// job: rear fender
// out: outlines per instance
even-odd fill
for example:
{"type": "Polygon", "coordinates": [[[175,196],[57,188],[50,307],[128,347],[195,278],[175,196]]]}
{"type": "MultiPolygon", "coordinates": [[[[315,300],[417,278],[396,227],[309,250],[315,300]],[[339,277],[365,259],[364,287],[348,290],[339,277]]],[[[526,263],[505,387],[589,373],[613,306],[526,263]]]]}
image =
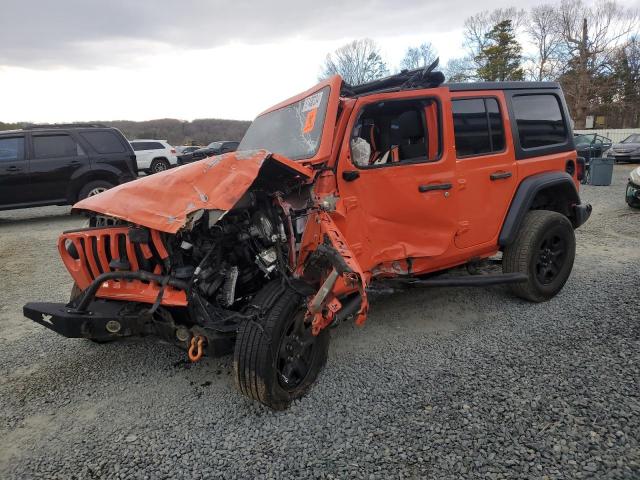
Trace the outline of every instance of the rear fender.
{"type": "Polygon", "coordinates": [[[544,191],[551,191],[556,192],[554,196],[556,201],[563,204],[559,206],[562,213],[568,216],[576,229],[579,225],[579,220],[575,216],[575,207],[581,204],[577,188],[573,177],[567,173],[554,171],[530,176],[521,182],[515,194],[504,222],[499,238],[499,246],[505,247],[514,241],[524,218],[528,211],[535,207],[534,202],[540,193],[544,191]]]}

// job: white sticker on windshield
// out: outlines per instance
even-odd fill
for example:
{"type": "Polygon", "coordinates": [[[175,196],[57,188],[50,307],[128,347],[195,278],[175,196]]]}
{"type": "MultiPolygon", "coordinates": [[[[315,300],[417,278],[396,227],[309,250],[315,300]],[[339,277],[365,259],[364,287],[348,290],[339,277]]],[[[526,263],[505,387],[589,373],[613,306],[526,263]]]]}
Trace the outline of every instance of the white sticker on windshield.
{"type": "Polygon", "coordinates": [[[302,109],[302,112],[306,112],[315,109],[319,107],[323,96],[323,92],[321,91],[305,98],[302,109]]]}

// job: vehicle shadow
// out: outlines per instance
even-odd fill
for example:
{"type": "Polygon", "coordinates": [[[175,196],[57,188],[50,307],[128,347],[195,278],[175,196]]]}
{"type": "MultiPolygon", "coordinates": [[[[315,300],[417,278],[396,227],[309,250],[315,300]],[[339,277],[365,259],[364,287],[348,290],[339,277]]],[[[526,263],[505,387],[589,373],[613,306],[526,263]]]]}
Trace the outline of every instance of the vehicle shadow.
{"type": "Polygon", "coordinates": [[[57,223],[65,221],[74,221],[72,220],[82,221],[83,217],[75,214],[71,214],[69,208],[57,209],[53,211],[26,212],[22,211],[18,211],[0,212],[0,227],[5,226],[24,226],[52,223],[57,223]]]}

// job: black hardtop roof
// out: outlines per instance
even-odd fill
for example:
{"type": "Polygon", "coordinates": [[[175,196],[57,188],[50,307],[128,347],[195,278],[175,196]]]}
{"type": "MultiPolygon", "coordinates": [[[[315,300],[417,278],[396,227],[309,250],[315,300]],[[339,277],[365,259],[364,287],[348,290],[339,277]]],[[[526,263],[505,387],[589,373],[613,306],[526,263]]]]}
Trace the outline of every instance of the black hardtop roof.
{"type": "Polygon", "coordinates": [[[452,91],[464,91],[487,90],[524,90],[547,89],[559,89],[560,87],[559,83],[555,82],[544,82],[522,81],[505,81],[503,82],[480,82],[458,83],[445,83],[441,86],[448,87],[452,91]]]}

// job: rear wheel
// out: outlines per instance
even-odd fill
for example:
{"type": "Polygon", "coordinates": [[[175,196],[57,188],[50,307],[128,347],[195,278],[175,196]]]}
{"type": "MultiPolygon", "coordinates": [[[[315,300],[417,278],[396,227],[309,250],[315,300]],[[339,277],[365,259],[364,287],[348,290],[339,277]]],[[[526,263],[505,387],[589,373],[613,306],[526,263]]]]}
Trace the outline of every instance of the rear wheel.
{"type": "Polygon", "coordinates": [[[234,353],[234,367],[236,386],[245,395],[276,410],[286,409],[292,401],[305,395],[314,383],[326,362],[329,342],[329,330],[323,330],[316,336],[312,335],[310,322],[305,322],[306,308],[303,297],[291,288],[284,285],[278,280],[267,285],[256,296],[252,304],[263,311],[257,320],[246,321],[239,330],[234,353]]]}
{"type": "Polygon", "coordinates": [[[573,227],[568,219],[560,213],[543,210],[535,210],[527,213],[519,232],[514,242],[505,248],[502,262],[504,273],[525,273],[528,277],[528,281],[512,285],[512,289],[517,296],[533,302],[542,302],[554,297],[563,287],[571,272],[575,256],[575,236],[573,227]]]}
{"type": "Polygon", "coordinates": [[[78,195],[78,199],[81,200],[101,193],[113,187],[114,185],[106,181],[99,180],[97,181],[92,181],[83,186],[78,195]]]}
{"type": "Polygon", "coordinates": [[[170,168],[170,164],[167,159],[161,158],[157,158],[152,161],[150,167],[150,171],[153,175],[153,173],[158,173],[169,169],[170,168]]]}

